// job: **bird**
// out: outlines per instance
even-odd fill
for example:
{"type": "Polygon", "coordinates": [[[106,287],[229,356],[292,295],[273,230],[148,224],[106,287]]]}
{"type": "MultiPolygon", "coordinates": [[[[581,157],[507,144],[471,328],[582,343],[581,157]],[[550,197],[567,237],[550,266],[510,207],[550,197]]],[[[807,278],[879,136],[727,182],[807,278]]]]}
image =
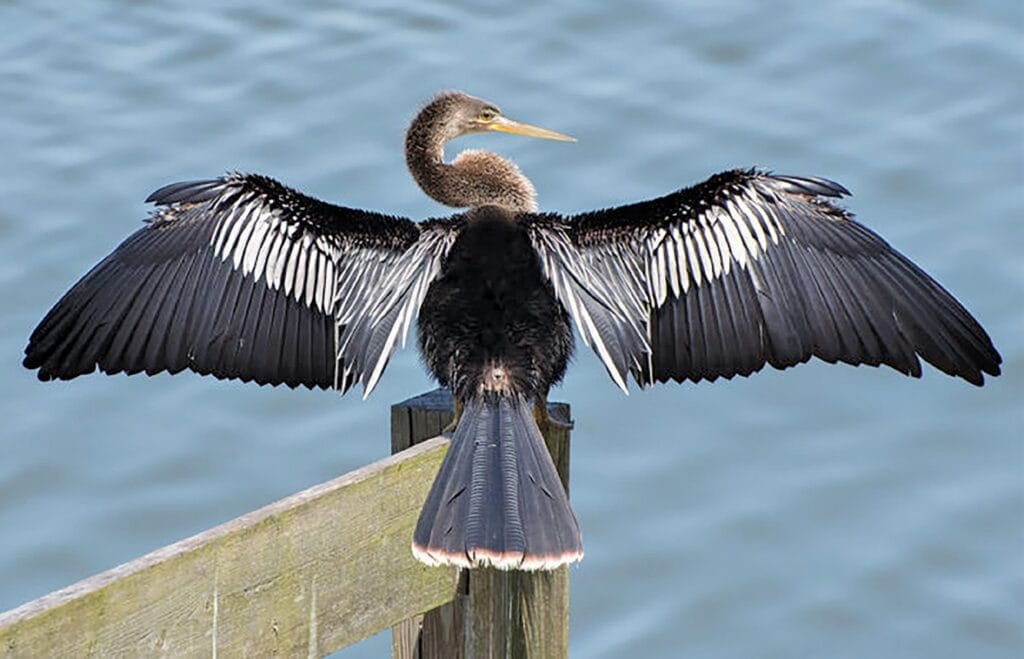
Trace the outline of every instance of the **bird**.
{"type": "Polygon", "coordinates": [[[850,191],[825,177],[779,175],[757,168],[728,170],[658,198],[574,215],[539,211],[533,184],[513,162],[489,151],[467,150],[446,161],[445,144],[465,134],[500,132],[570,142],[565,134],[508,119],[495,104],[458,91],[440,92],[423,106],[406,132],[405,159],[414,180],[430,198],[463,211],[416,222],[408,218],[325,203],[263,175],[231,172],[218,178],[167,184],[147,197],[155,206],[148,220],[63,294],[31,334],[22,363],[42,380],[67,380],[95,371],[126,374],[192,371],[218,378],[346,392],[358,383],[367,397],[378,383],[394,350],[404,345],[414,322],[423,363],[440,385],[451,389],[457,412],[447,452],[420,514],[411,543],[415,558],[430,565],[546,571],[582,559],[581,531],[540,434],[548,391],[562,380],[574,348],[573,327],[621,390],[660,383],[712,381],[794,366],[815,357],[826,362],[886,366],[914,378],[922,376],[921,360],[977,386],[1000,373],[1001,357],[983,327],[948,291],[839,204],[850,191]]]}

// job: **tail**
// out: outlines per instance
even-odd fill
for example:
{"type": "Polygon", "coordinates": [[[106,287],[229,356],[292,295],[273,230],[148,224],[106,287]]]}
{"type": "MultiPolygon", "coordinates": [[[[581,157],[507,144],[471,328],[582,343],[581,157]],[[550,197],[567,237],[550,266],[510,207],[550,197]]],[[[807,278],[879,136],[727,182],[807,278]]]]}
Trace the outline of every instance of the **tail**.
{"type": "Polygon", "coordinates": [[[469,568],[491,566],[501,569],[545,570],[581,560],[583,554],[580,531],[565,492],[534,418],[530,404],[525,399],[496,396],[469,401],[466,405],[440,469],[421,512],[414,535],[412,552],[421,561],[430,565],[451,564],[469,568]]]}

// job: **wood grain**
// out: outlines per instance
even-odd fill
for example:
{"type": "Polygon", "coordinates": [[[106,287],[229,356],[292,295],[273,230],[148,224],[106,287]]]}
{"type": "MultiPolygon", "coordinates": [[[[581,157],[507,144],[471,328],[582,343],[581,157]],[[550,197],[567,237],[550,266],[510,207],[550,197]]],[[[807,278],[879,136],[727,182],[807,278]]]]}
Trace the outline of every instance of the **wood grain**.
{"type": "Polygon", "coordinates": [[[7,657],[73,656],[321,656],[453,599],[457,583],[456,570],[424,567],[411,556],[410,543],[416,518],[447,447],[447,440],[435,439],[312,488],[0,615],[0,655],[7,657]]]}

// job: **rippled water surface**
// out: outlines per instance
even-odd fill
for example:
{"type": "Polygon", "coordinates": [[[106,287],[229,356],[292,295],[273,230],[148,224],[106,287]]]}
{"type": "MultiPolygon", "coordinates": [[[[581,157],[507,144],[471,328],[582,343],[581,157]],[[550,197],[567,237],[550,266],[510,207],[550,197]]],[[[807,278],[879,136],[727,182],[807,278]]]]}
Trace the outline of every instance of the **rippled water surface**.
{"type": "MultiPolygon", "coordinates": [[[[728,167],[757,164],[783,172],[833,177],[855,192],[848,207],[955,292],[986,326],[1005,358],[1005,375],[978,389],[928,370],[921,381],[876,369],[815,364],[731,382],[663,387],[623,397],[588,350],[580,350],[558,398],[572,402],[575,419],[572,492],[588,555],[572,572],[573,656],[829,657],[1005,657],[1024,652],[1024,378],[1024,10],[1018,2],[679,3],[511,2],[320,2],[291,3],[5,2],[0,8],[0,289],[0,611],[386,455],[388,405],[431,387],[411,349],[397,354],[372,398],[248,386],[192,376],[90,377],[42,385],[18,364],[28,333],[58,296],[144,218],[146,194],[168,181],[211,176],[229,169],[264,172],[327,200],[419,218],[447,212],[420,193],[403,168],[402,133],[417,107],[437,90],[458,87],[498,102],[509,115],[576,135],[574,145],[491,136],[466,139],[458,147],[490,147],[516,159],[535,183],[544,209],[574,211],[654,197],[728,167]]],[[[352,647],[341,656],[382,656],[389,644],[385,635],[352,647]]]]}

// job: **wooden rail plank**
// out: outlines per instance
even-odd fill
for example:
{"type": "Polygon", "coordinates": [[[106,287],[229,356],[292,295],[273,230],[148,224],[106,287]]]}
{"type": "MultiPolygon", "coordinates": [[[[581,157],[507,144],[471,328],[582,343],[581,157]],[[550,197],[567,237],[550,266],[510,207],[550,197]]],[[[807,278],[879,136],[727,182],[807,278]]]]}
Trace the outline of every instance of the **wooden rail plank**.
{"type": "Polygon", "coordinates": [[[0,615],[0,655],[7,657],[66,656],[133,656],[157,654],[175,656],[321,656],[453,599],[456,586],[456,570],[425,567],[413,559],[409,547],[414,524],[448,443],[440,437],[280,501],[0,615]]]}

